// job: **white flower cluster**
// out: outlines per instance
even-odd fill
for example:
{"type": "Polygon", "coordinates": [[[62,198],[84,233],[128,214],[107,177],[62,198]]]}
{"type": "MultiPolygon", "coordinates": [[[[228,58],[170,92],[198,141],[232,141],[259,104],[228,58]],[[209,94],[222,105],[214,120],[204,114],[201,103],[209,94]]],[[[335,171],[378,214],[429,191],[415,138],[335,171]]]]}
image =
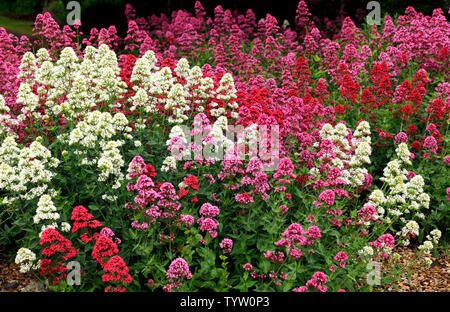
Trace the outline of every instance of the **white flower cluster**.
{"type": "MultiPolygon", "coordinates": [[[[429,235],[426,236],[427,240],[423,242],[424,243],[417,248],[425,255],[430,256],[433,249],[433,248],[439,244],[439,240],[441,237],[442,233],[438,229],[434,229],[436,230],[431,231],[429,235]]],[[[429,266],[432,262],[430,258],[425,258],[424,261],[425,265],[429,266]]]]}
{"type": "Polygon", "coordinates": [[[23,104],[22,114],[19,119],[23,119],[25,113],[33,114],[38,119],[40,114],[35,112],[40,100],[45,100],[45,104],[49,109],[48,113],[59,115],[62,111],[66,118],[70,120],[100,104],[110,107],[117,107],[117,100],[122,98],[126,85],[121,79],[116,54],[106,45],[102,45],[97,49],[92,46],[86,47],[84,58],[79,58],[71,47],[64,47],[57,62],[52,62],[47,49],[39,49],[35,57],[32,52],[27,52],[22,59],[19,76],[24,80],[19,87],[17,102],[23,104]],[[38,96],[32,92],[36,85],[38,96]]]}
{"type": "Polygon", "coordinates": [[[430,255],[432,250],[434,247],[433,243],[430,241],[428,240],[418,247],[418,248],[421,252],[427,255],[430,255]]]}
{"type": "Polygon", "coordinates": [[[177,161],[174,156],[169,156],[165,158],[162,164],[161,171],[166,172],[175,170],[177,167],[177,161]]]}
{"type": "Polygon", "coordinates": [[[374,217],[377,219],[384,216],[385,210],[383,207],[383,205],[386,201],[384,194],[381,190],[377,189],[376,189],[371,192],[371,193],[368,199],[368,202],[364,205],[369,205],[373,206],[376,210],[378,214],[374,217]]]}
{"type": "Polygon", "coordinates": [[[113,116],[108,112],[93,111],[87,113],[83,121],[80,121],[75,128],[71,132],[69,136],[69,145],[78,144],[87,148],[95,148],[97,143],[101,139],[105,140],[110,139],[117,134],[121,132],[127,132],[131,130],[127,125],[128,121],[124,114],[119,112],[113,116]]]}
{"type": "Polygon", "coordinates": [[[374,255],[374,251],[372,247],[370,246],[365,246],[360,250],[359,249],[358,254],[363,257],[372,257],[374,255]]]}
{"type": "Polygon", "coordinates": [[[404,225],[400,232],[397,232],[396,235],[401,237],[400,242],[403,246],[408,246],[410,241],[409,242],[409,237],[410,235],[417,236],[419,235],[419,225],[416,221],[412,220],[410,220],[404,225]]]}
{"type": "MultiPolygon", "coordinates": [[[[339,123],[334,127],[330,124],[324,124],[320,132],[321,140],[328,140],[334,143],[333,153],[337,156],[335,157],[331,157],[333,155],[324,154],[319,157],[319,161],[328,158],[332,158],[331,163],[333,166],[341,170],[342,178],[348,186],[357,187],[362,186],[365,180],[365,174],[368,174],[368,170],[362,166],[365,164],[371,164],[370,157],[372,151],[370,137],[370,127],[367,121],[361,121],[358,125],[353,136],[350,129],[343,123],[339,123]],[[353,137],[349,140],[349,135],[353,137]]],[[[313,175],[317,172],[312,168],[310,173],[313,175]]],[[[320,143],[316,142],[314,146],[318,147],[320,143]]]]}
{"type": "MultiPolygon", "coordinates": [[[[165,110],[173,113],[168,117],[168,122],[174,124],[181,124],[185,122],[189,119],[188,113],[192,114],[193,111],[202,112],[205,110],[205,105],[208,100],[216,98],[226,103],[226,107],[217,107],[219,104],[214,101],[210,103],[212,116],[217,117],[226,116],[226,108],[237,109],[238,105],[234,100],[236,97],[236,91],[231,74],[227,73],[221,79],[218,87],[214,90],[214,81],[209,77],[204,77],[200,67],[196,66],[190,68],[188,61],[184,58],[180,59],[174,69],[174,73],[182,80],[182,84],[173,75],[172,70],[168,67],[159,68],[155,65],[157,60],[153,51],[149,50],[142,57],[137,60],[133,69],[130,81],[136,85],[133,88],[135,92],[135,96],[131,99],[133,105],[132,110],[138,109],[142,108],[146,113],[153,113],[157,112],[157,106],[164,107],[165,110]]],[[[231,118],[237,118],[237,112],[233,111],[231,118]]]]}
{"type": "Polygon", "coordinates": [[[207,148],[206,153],[203,154],[207,160],[210,159],[220,160],[223,159],[223,154],[227,153],[230,150],[234,147],[234,143],[226,136],[228,129],[228,119],[224,116],[220,116],[213,125],[211,130],[208,134],[206,139],[209,144],[204,141],[205,148],[207,148]],[[220,156],[215,155],[220,148],[222,152],[220,156]],[[207,153],[210,151],[212,153],[207,153]]]}
{"type": "Polygon", "coordinates": [[[437,229],[435,229],[429,233],[431,234],[426,236],[427,239],[432,241],[433,243],[437,245],[442,235],[441,231],[437,229]]]}
{"type": "Polygon", "coordinates": [[[4,204],[13,202],[18,198],[29,200],[40,196],[46,192],[48,188],[48,184],[56,174],[49,169],[56,168],[59,164],[59,159],[51,157],[50,151],[40,143],[41,138],[38,138],[27,147],[20,149],[14,138],[10,136],[7,136],[0,147],[0,189],[12,192],[14,196],[10,198],[6,196],[2,199],[4,204]]]}
{"type": "Polygon", "coordinates": [[[37,208],[35,216],[33,218],[35,224],[37,224],[44,220],[56,221],[60,218],[60,214],[56,212],[57,210],[50,196],[46,194],[45,194],[40,197],[38,204],[38,208],[37,208]]]}
{"type": "MultiPolygon", "coordinates": [[[[238,109],[238,104],[233,100],[237,97],[236,94],[236,90],[234,86],[234,82],[231,74],[227,73],[221,78],[220,82],[220,86],[216,89],[217,95],[217,99],[222,100],[226,102],[228,107],[235,109],[238,109]]],[[[211,109],[211,115],[217,117],[221,116],[226,115],[225,108],[221,107],[216,109],[211,109]]],[[[237,118],[237,112],[232,112],[231,118],[237,118]]],[[[211,103],[211,106],[213,106],[213,103],[211,103]]]]}
{"type": "Polygon", "coordinates": [[[400,143],[397,147],[395,151],[396,151],[397,155],[402,162],[406,164],[411,165],[412,164],[410,158],[411,154],[406,143],[400,143]]]}
{"type": "Polygon", "coordinates": [[[102,199],[106,201],[106,200],[109,201],[113,202],[117,200],[118,197],[116,195],[112,195],[104,194],[102,195],[102,199]]]}
{"type": "MultiPolygon", "coordinates": [[[[35,216],[33,218],[35,224],[44,223],[41,228],[41,232],[40,232],[39,236],[40,238],[42,233],[48,228],[52,228],[57,229],[59,225],[55,222],[60,219],[60,215],[57,211],[57,209],[54,204],[50,195],[45,194],[40,197],[38,205],[35,216]]],[[[60,228],[62,232],[70,232],[71,228],[70,224],[66,222],[62,222],[60,228]]]]}
{"type": "Polygon", "coordinates": [[[425,257],[423,260],[424,267],[425,266],[429,268],[433,262],[432,259],[428,258],[430,257],[425,257]]]}
{"type": "Polygon", "coordinates": [[[113,116],[108,112],[93,111],[86,114],[85,119],[77,124],[77,126],[73,129],[69,135],[68,140],[69,145],[77,145],[81,148],[73,152],[78,155],[86,155],[89,150],[97,153],[101,150],[99,154],[91,158],[83,157],[81,161],[81,165],[92,165],[96,164],[100,172],[98,177],[98,181],[105,182],[109,177],[114,177],[113,189],[119,188],[124,178],[124,174],[120,171],[124,164],[124,162],[119,148],[126,142],[123,140],[114,140],[113,137],[121,134],[126,138],[130,138],[127,132],[131,130],[127,125],[128,121],[124,114],[119,112],[113,116]]]}
{"type": "Polygon", "coordinates": [[[20,264],[20,272],[22,273],[26,273],[33,269],[37,269],[39,267],[39,263],[34,263],[36,260],[36,254],[29,249],[23,247],[18,250],[18,251],[15,258],[15,262],[16,264],[20,264]]]}
{"type": "Polygon", "coordinates": [[[109,141],[107,142],[101,142],[102,151],[97,165],[101,172],[98,178],[98,181],[105,181],[111,176],[115,176],[115,182],[112,188],[116,189],[120,187],[121,183],[124,179],[124,174],[120,171],[124,164],[124,161],[118,148],[124,144],[124,141],[109,141]]]}
{"type": "Polygon", "coordinates": [[[28,113],[32,115],[36,115],[35,111],[39,104],[39,96],[33,93],[34,79],[37,69],[38,69],[36,59],[32,52],[26,52],[21,59],[21,63],[19,67],[20,71],[18,75],[18,78],[22,79],[19,89],[17,94],[16,103],[23,105],[22,112],[23,114],[28,113]]]}
{"type": "Polygon", "coordinates": [[[2,139],[7,136],[11,136],[15,137],[17,136],[15,132],[11,129],[12,126],[16,126],[20,123],[17,119],[12,118],[10,114],[9,115],[10,110],[5,101],[2,95],[0,95],[0,139],[2,139]]]}
{"type": "Polygon", "coordinates": [[[428,209],[430,201],[430,196],[423,191],[424,181],[423,177],[420,175],[415,175],[410,179],[407,178],[408,170],[402,168],[402,164],[411,164],[409,157],[409,151],[405,143],[401,143],[396,150],[398,158],[389,162],[383,171],[383,177],[379,178],[389,186],[389,192],[386,199],[386,203],[391,206],[388,210],[389,215],[398,217],[407,214],[412,214],[417,217],[423,219],[425,215],[419,211],[422,207],[428,209]]]}

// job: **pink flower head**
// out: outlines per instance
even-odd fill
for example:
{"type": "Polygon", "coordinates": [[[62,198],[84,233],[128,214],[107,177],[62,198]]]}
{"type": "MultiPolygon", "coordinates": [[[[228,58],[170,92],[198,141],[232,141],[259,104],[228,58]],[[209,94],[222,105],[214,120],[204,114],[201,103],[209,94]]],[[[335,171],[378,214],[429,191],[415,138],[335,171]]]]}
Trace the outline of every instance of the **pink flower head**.
{"type": "Polygon", "coordinates": [[[81,27],[81,21],[78,19],[75,20],[73,25],[75,29],[79,29],[77,28],[81,27]]]}
{"type": "Polygon", "coordinates": [[[168,278],[174,278],[179,279],[183,277],[187,279],[191,279],[192,275],[192,274],[189,269],[189,267],[187,263],[183,258],[179,257],[172,261],[166,274],[167,279],[168,278]]]}
{"type": "Polygon", "coordinates": [[[288,226],[288,227],[282,234],[283,237],[287,237],[289,238],[293,236],[294,235],[301,235],[305,233],[302,228],[298,223],[294,223],[288,226]]]}
{"type": "Polygon", "coordinates": [[[280,206],[279,207],[280,211],[279,214],[281,215],[285,214],[288,210],[288,207],[286,205],[282,205],[280,206]]]}
{"type": "Polygon", "coordinates": [[[232,253],[231,252],[233,245],[233,241],[231,239],[227,238],[226,238],[222,240],[222,241],[219,245],[221,248],[225,250],[225,252],[230,253],[232,253]]]}
{"type": "Polygon", "coordinates": [[[320,272],[315,272],[312,277],[312,279],[313,279],[321,283],[327,283],[327,277],[325,273],[318,271],[320,272]]]}
{"type": "Polygon", "coordinates": [[[393,248],[395,244],[395,240],[393,236],[390,234],[383,234],[378,238],[378,242],[379,242],[391,248],[393,248]]]}
{"type": "Polygon", "coordinates": [[[408,137],[406,133],[405,132],[401,132],[397,134],[394,138],[394,144],[399,145],[397,144],[403,143],[407,143],[408,141],[408,137]]]}
{"type": "Polygon", "coordinates": [[[427,127],[426,130],[427,132],[432,133],[437,129],[436,125],[434,123],[430,123],[427,127]]]}
{"type": "Polygon", "coordinates": [[[200,229],[203,231],[211,231],[217,229],[218,223],[218,222],[210,218],[206,218],[202,219],[204,220],[200,219],[198,221],[200,224],[200,229]]]}
{"type": "Polygon", "coordinates": [[[333,259],[337,261],[345,261],[349,258],[348,257],[345,252],[341,252],[343,251],[340,252],[339,251],[333,259]]]}
{"type": "Polygon", "coordinates": [[[444,157],[443,163],[446,164],[450,164],[450,156],[445,156],[447,157],[444,157]]]}
{"type": "Polygon", "coordinates": [[[312,226],[308,228],[306,234],[311,238],[315,240],[316,239],[321,238],[321,232],[318,226],[312,226]]]}
{"type": "Polygon", "coordinates": [[[103,227],[105,228],[102,228],[100,232],[100,236],[105,236],[109,238],[111,238],[115,235],[113,231],[109,228],[107,227],[103,227]]]}
{"type": "Polygon", "coordinates": [[[254,268],[253,267],[250,263],[247,263],[243,266],[244,270],[249,271],[250,271],[254,268]]]}
{"type": "Polygon", "coordinates": [[[340,169],[334,167],[332,168],[328,171],[328,175],[327,179],[331,181],[336,179],[341,176],[342,176],[340,169]]]}
{"type": "Polygon", "coordinates": [[[293,258],[297,260],[298,259],[303,255],[302,251],[298,249],[290,249],[289,251],[289,255],[293,258]]]}
{"type": "Polygon", "coordinates": [[[374,221],[377,212],[375,208],[371,205],[366,204],[366,205],[361,208],[358,212],[359,219],[364,222],[370,221],[374,221]]]}
{"type": "Polygon", "coordinates": [[[335,195],[334,191],[330,190],[325,190],[320,194],[318,198],[319,200],[324,202],[328,205],[333,205],[335,200],[335,195]]]}
{"type": "Polygon", "coordinates": [[[308,288],[305,286],[301,286],[296,288],[295,288],[291,291],[296,292],[308,292],[308,288]]]}
{"type": "Polygon", "coordinates": [[[436,153],[438,146],[437,148],[437,143],[436,139],[432,136],[427,136],[429,137],[425,138],[423,145],[423,147],[428,148],[431,152],[436,153]]]}
{"type": "Polygon", "coordinates": [[[191,226],[194,222],[194,217],[191,215],[185,215],[181,214],[180,219],[180,220],[188,226],[191,226]]]}
{"type": "Polygon", "coordinates": [[[310,287],[314,287],[317,290],[321,292],[323,292],[327,291],[327,288],[321,284],[325,284],[327,281],[327,277],[325,273],[319,271],[314,273],[311,279],[306,282],[306,286],[310,287]]]}
{"type": "Polygon", "coordinates": [[[213,217],[217,216],[220,212],[219,208],[209,203],[204,203],[201,207],[199,213],[204,216],[213,217]]]}

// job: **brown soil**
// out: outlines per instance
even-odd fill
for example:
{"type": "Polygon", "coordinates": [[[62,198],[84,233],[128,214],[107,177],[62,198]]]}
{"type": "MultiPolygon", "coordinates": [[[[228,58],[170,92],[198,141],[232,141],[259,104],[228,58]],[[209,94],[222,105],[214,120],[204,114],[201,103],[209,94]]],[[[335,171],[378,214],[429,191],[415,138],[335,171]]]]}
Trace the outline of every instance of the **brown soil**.
{"type": "MultiPolygon", "coordinates": [[[[374,291],[395,292],[450,292],[450,258],[448,252],[443,251],[439,252],[439,256],[437,259],[431,256],[429,258],[434,261],[429,268],[423,265],[420,260],[418,260],[412,248],[404,247],[398,247],[393,251],[398,253],[401,257],[396,263],[399,269],[399,280],[393,284],[392,283],[379,287],[374,291]]],[[[384,272],[392,273],[391,267],[394,262],[392,259],[382,264],[382,268],[384,272]]]]}
{"type": "Polygon", "coordinates": [[[0,292],[19,292],[28,285],[35,280],[34,276],[31,274],[24,274],[19,271],[20,266],[14,263],[14,261],[10,262],[3,252],[0,256],[0,292]]]}

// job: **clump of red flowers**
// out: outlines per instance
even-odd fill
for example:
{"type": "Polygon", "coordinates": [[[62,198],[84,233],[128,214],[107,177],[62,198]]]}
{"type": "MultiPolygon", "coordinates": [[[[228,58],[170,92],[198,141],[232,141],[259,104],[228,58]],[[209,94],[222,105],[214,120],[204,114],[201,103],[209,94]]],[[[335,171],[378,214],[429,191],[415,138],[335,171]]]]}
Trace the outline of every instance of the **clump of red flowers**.
{"type": "Polygon", "coordinates": [[[48,257],[41,260],[40,265],[40,274],[48,279],[53,277],[52,284],[57,285],[61,279],[65,279],[67,275],[66,261],[76,256],[79,250],[74,249],[70,241],[62,236],[56,229],[51,228],[47,228],[42,234],[39,242],[41,246],[45,246],[42,252],[42,255],[48,257]]]}
{"type": "Polygon", "coordinates": [[[125,292],[126,288],[120,285],[123,284],[128,284],[132,282],[132,278],[129,273],[129,269],[122,258],[116,254],[115,256],[111,257],[105,265],[104,268],[105,273],[102,276],[102,281],[106,283],[107,282],[111,282],[115,284],[115,287],[109,286],[105,287],[105,292],[125,292]]]}
{"type": "Polygon", "coordinates": [[[183,183],[188,186],[195,190],[198,190],[199,188],[198,183],[199,183],[198,179],[194,175],[190,175],[184,179],[183,183]]]}
{"type": "Polygon", "coordinates": [[[94,229],[102,226],[100,221],[93,219],[93,215],[89,213],[85,207],[80,205],[75,207],[72,212],[71,220],[73,220],[72,233],[76,232],[83,229],[86,229],[86,231],[80,235],[80,239],[85,243],[87,243],[98,238],[99,233],[94,233],[91,235],[89,235],[89,229],[94,229]]]}
{"type": "Polygon", "coordinates": [[[102,268],[104,268],[107,262],[107,257],[110,257],[118,253],[119,251],[116,244],[111,240],[111,238],[104,236],[99,236],[95,243],[94,248],[92,252],[92,256],[95,261],[100,264],[101,264],[102,268]]]}

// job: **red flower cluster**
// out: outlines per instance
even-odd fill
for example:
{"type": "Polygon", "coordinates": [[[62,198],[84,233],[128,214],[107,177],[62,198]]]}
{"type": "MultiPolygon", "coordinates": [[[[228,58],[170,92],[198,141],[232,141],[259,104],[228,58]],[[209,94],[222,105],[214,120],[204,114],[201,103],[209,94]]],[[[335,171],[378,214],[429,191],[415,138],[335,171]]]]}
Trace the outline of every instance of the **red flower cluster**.
{"type": "Polygon", "coordinates": [[[79,250],[74,249],[70,241],[62,236],[58,231],[52,228],[48,228],[41,234],[40,245],[50,244],[42,250],[42,255],[53,259],[42,259],[40,263],[40,275],[41,275],[49,279],[53,277],[52,284],[57,285],[59,281],[66,278],[67,274],[65,273],[67,269],[65,261],[76,256],[79,250]],[[56,262],[55,266],[51,265],[56,262]]]}
{"type": "MultiPolygon", "coordinates": [[[[104,282],[123,283],[127,284],[132,282],[132,278],[129,273],[129,269],[122,258],[117,255],[112,257],[111,257],[104,267],[105,272],[102,276],[102,281],[104,282]]],[[[125,287],[118,285],[114,287],[108,286],[105,288],[105,292],[122,292],[127,291],[125,287]]]]}
{"type": "Polygon", "coordinates": [[[48,228],[42,233],[40,241],[41,246],[47,243],[51,245],[45,247],[42,252],[43,255],[50,257],[60,252],[63,254],[62,259],[67,260],[70,258],[75,257],[78,251],[72,247],[70,241],[62,236],[57,230],[52,228],[48,228]]]}
{"type": "Polygon", "coordinates": [[[101,264],[102,268],[105,268],[107,261],[106,257],[110,257],[116,254],[118,254],[119,251],[116,244],[109,237],[105,236],[99,236],[95,243],[94,248],[92,252],[92,256],[95,261],[100,264],[101,264]]]}
{"type": "Polygon", "coordinates": [[[198,183],[199,183],[198,179],[194,175],[190,175],[184,179],[183,183],[195,190],[198,190],[199,188],[198,183]]]}
{"type": "MultiPolygon", "coordinates": [[[[102,225],[100,221],[93,219],[93,215],[89,213],[85,207],[80,205],[81,206],[76,206],[73,210],[71,220],[73,220],[72,233],[74,233],[84,228],[89,229],[94,229],[99,227],[102,225]]],[[[80,239],[85,243],[87,243],[98,238],[99,233],[95,233],[89,237],[88,231],[80,235],[80,239]]]]}

